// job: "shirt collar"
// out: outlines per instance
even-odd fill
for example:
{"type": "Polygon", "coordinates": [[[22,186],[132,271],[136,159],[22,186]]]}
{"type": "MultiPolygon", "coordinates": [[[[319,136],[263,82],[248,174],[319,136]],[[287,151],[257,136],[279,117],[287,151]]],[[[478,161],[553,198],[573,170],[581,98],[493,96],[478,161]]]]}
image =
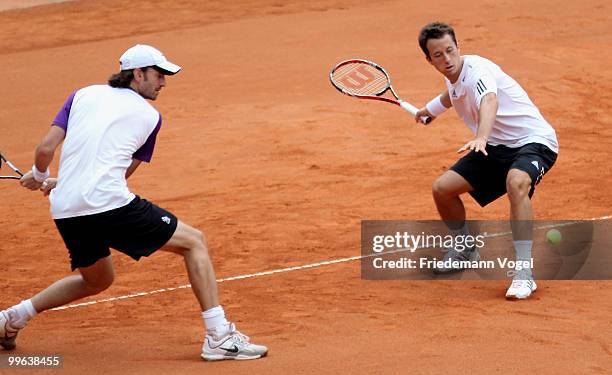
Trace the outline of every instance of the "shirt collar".
{"type": "Polygon", "coordinates": [[[465,91],[464,82],[466,77],[466,73],[469,62],[468,60],[468,56],[462,56],[463,60],[463,64],[461,72],[457,80],[453,85],[446,77],[445,79],[451,88],[449,92],[450,95],[453,100],[457,99],[464,95],[465,95],[465,91]]]}

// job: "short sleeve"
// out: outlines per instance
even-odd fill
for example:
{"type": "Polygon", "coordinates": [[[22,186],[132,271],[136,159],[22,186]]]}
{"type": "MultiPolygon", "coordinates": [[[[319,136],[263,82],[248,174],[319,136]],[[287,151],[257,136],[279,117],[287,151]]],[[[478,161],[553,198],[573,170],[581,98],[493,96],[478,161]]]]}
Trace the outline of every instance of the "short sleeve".
{"type": "Polygon", "coordinates": [[[142,161],[147,162],[151,161],[156,142],[156,138],[162,124],[162,118],[160,113],[158,122],[155,128],[149,136],[144,144],[133,154],[133,158],[142,161]]]}
{"type": "Polygon", "coordinates": [[[70,94],[56,116],[51,125],[55,125],[61,128],[66,132],[67,130],[68,122],[72,105],[76,92],[76,91],[70,94]]]}
{"type": "Polygon", "coordinates": [[[488,70],[480,69],[475,72],[474,79],[473,78],[474,86],[473,88],[474,92],[475,103],[478,109],[480,109],[480,104],[482,99],[485,95],[489,93],[493,93],[497,94],[497,85],[494,76],[488,70]]]}

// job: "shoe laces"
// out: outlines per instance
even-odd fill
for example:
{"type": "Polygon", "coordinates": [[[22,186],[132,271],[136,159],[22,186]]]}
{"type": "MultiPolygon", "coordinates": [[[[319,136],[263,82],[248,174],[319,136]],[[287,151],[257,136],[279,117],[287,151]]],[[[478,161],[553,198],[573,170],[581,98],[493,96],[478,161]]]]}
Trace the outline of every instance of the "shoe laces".
{"type": "Polygon", "coordinates": [[[528,275],[526,271],[522,270],[511,270],[506,272],[508,277],[513,277],[512,283],[511,286],[512,288],[516,288],[531,287],[530,282],[532,282],[533,278],[528,275]]]}
{"type": "Polygon", "coordinates": [[[533,278],[528,274],[526,270],[511,270],[507,271],[507,277],[513,277],[513,281],[523,281],[532,280],[533,278]]]}
{"type": "Polygon", "coordinates": [[[222,341],[227,338],[237,343],[250,343],[250,338],[236,329],[235,324],[230,323],[225,332],[220,335],[217,330],[209,330],[208,333],[210,335],[217,341],[222,341]]]}
{"type": "Polygon", "coordinates": [[[513,288],[522,288],[525,286],[529,286],[527,285],[528,281],[526,280],[513,280],[511,286],[513,288]]]}
{"type": "Polygon", "coordinates": [[[230,328],[229,335],[234,338],[235,338],[240,342],[244,343],[248,343],[250,342],[250,338],[246,335],[237,330],[234,323],[230,323],[230,328]]]}
{"type": "Polygon", "coordinates": [[[10,309],[5,310],[8,319],[7,320],[7,326],[11,331],[15,332],[25,327],[25,324],[19,324],[19,317],[17,312],[12,308],[8,308],[10,309]]]}

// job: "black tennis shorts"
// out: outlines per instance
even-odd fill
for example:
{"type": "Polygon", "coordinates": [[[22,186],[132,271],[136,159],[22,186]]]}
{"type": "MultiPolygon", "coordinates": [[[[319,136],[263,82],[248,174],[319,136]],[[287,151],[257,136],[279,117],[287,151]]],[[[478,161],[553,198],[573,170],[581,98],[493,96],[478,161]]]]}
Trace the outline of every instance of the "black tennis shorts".
{"type": "Polygon", "coordinates": [[[537,143],[530,143],[521,147],[513,148],[501,145],[496,146],[486,145],[487,156],[480,152],[471,152],[459,160],[450,169],[461,175],[474,189],[469,194],[483,207],[494,201],[506,193],[506,178],[510,169],[519,169],[529,174],[532,182],[529,197],[533,196],[535,187],[555,163],[557,154],[544,145],[537,143]]]}
{"type": "Polygon", "coordinates": [[[91,266],[100,259],[110,255],[110,248],[113,248],[137,260],[144,256],[148,256],[166,244],[175,232],[178,222],[177,218],[171,213],[140,197],[136,196],[127,206],[96,214],[55,220],[56,225],[68,249],[71,261],[71,267],[73,271],[78,268],[91,266]]]}

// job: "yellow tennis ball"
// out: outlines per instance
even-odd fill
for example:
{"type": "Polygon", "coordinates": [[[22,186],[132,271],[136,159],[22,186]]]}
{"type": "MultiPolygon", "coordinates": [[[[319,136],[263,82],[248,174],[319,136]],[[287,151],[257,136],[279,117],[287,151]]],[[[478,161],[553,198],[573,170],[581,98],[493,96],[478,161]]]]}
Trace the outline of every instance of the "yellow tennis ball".
{"type": "Polygon", "coordinates": [[[562,239],[562,236],[560,231],[556,229],[551,229],[546,233],[546,237],[549,242],[553,245],[556,245],[560,243],[562,239]]]}

